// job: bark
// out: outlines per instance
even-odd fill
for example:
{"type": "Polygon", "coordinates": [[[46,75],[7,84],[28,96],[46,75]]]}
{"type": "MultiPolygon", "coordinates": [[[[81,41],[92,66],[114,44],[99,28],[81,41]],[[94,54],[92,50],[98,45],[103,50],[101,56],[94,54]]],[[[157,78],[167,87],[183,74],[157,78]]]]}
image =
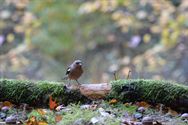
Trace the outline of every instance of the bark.
{"type": "Polygon", "coordinates": [[[62,103],[66,105],[70,103],[79,103],[77,102],[83,103],[91,101],[90,99],[99,99],[103,98],[107,100],[114,98],[124,103],[127,102],[144,101],[155,104],[156,103],[161,103],[181,111],[188,111],[188,86],[186,86],[171,82],[167,81],[147,80],[141,80],[143,79],[135,80],[119,80],[111,82],[111,84],[104,83],[98,84],[83,84],[79,86],[74,85],[70,87],[66,87],[64,83],[53,82],[45,81],[24,81],[16,80],[0,79],[0,101],[4,101],[7,100],[17,104],[21,103],[25,103],[29,104],[33,106],[47,106],[48,104],[49,97],[51,94],[53,98],[57,100],[57,102],[62,103]]]}

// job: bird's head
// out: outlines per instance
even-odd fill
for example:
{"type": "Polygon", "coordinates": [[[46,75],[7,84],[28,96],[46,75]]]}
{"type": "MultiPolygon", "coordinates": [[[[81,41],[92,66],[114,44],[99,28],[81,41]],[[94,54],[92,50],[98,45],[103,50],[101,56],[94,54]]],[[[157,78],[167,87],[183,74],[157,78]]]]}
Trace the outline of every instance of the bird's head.
{"type": "Polygon", "coordinates": [[[80,66],[78,67],[82,66],[82,61],[80,60],[75,60],[74,63],[75,66],[80,66]]]}

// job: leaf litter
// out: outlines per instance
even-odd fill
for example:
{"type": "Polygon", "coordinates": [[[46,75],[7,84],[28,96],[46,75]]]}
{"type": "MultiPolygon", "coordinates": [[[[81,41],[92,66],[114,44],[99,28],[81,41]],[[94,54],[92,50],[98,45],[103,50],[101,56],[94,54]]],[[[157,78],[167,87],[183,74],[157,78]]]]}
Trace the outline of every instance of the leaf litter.
{"type": "Polygon", "coordinates": [[[68,106],[60,105],[50,96],[49,99],[49,108],[42,108],[30,107],[26,104],[20,104],[20,106],[17,106],[8,101],[0,102],[0,109],[1,107],[0,116],[0,124],[14,124],[37,125],[93,125],[188,125],[188,113],[181,113],[174,110],[161,104],[154,105],[150,105],[149,103],[143,101],[139,102],[132,103],[128,102],[123,104],[116,99],[114,99],[107,101],[103,101],[99,104],[69,104],[68,106]]]}

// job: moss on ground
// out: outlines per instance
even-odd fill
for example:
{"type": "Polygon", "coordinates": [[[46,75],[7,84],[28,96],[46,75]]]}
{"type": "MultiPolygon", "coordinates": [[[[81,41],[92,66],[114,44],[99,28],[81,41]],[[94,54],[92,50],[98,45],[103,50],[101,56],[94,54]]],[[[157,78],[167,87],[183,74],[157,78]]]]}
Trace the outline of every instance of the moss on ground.
{"type": "Polygon", "coordinates": [[[96,111],[94,111],[86,109],[82,109],[81,110],[80,105],[78,105],[72,104],[68,106],[68,109],[70,109],[70,111],[61,111],[61,112],[63,115],[63,120],[57,125],[73,125],[76,120],[80,121],[77,123],[80,123],[85,124],[90,122],[90,119],[98,114],[96,111]]]}

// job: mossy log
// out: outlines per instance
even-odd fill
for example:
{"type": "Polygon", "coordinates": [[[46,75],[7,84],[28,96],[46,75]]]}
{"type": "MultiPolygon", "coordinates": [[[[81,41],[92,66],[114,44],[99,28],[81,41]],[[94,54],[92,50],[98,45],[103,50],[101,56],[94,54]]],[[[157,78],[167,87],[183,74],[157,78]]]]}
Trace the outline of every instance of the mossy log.
{"type": "Polygon", "coordinates": [[[139,79],[137,80],[118,80],[113,82],[112,84],[112,88],[111,92],[108,96],[108,98],[115,98],[122,102],[127,102],[144,101],[154,104],[161,103],[165,105],[173,108],[180,111],[188,112],[188,86],[187,86],[170,81],[151,80],[147,80],[139,79]]]}
{"type": "Polygon", "coordinates": [[[41,81],[30,81],[14,80],[4,79],[0,79],[0,101],[5,101],[5,100],[13,102],[14,104],[25,103],[26,103],[33,106],[47,106],[49,103],[49,96],[51,96],[58,102],[62,103],[66,105],[70,103],[81,102],[81,103],[84,102],[88,101],[88,99],[82,95],[80,93],[78,90],[71,90],[67,89],[65,85],[62,83],[57,82],[41,81]]]}
{"type": "MultiPolygon", "coordinates": [[[[118,101],[125,102],[144,101],[155,104],[156,103],[161,103],[166,105],[177,109],[183,111],[188,111],[188,86],[186,86],[171,82],[167,81],[145,80],[140,79],[138,80],[119,80],[111,82],[111,92],[107,95],[105,99],[110,100],[108,99],[116,98],[118,101]]],[[[16,104],[22,103],[26,103],[35,106],[47,106],[50,95],[60,103],[67,104],[72,103],[76,103],[80,102],[81,103],[91,101],[87,97],[83,96],[78,89],[69,89],[62,83],[57,82],[41,81],[24,81],[16,80],[0,79],[0,101],[4,101],[7,100],[12,102],[16,104]]]]}

